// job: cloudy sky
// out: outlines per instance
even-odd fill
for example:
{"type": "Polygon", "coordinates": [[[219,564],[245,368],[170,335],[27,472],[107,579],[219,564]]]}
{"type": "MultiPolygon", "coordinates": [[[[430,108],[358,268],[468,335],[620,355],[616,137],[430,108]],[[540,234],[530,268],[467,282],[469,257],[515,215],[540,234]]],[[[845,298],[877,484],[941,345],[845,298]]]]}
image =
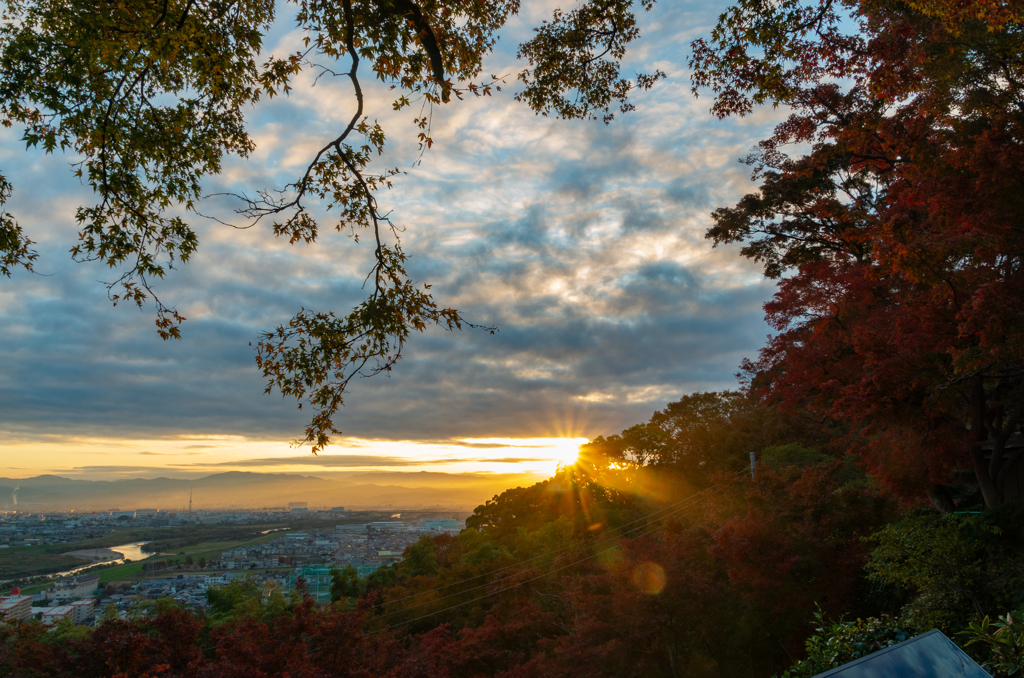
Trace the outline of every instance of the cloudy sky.
{"type": "MultiPolygon", "coordinates": [[[[26,152],[16,130],[0,133],[0,165],[16,187],[8,207],[38,246],[37,276],[18,271],[0,284],[0,475],[19,478],[47,471],[82,477],[202,473],[229,468],[295,470],[363,469],[485,471],[548,470],[586,438],[617,432],[690,392],[734,387],[738,362],[757,352],[768,332],[760,308],[773,289],[733,248],[712,249],[704,237],[712,208],[732,203],[752,188],[746,167],[738,162],[782,115],[768,110],[742,120],[719,121],[707,113],[711,101],[692,97],[685,63],[690,40],[707,33],[724,5],[666,0],[641,19],[644,36],[628,56],[626,72],[662,69],[669,77],[636,99],[637,111],[606,124],[543,119],[512,100],[515,84],[492,97],[457,101],[433,112],[433,148],[418,167],[413,112],[391,112],[392,93],[379,86],[370,91],[368,112],[387,129],[390,145],[381,163],[407,171],[379,200],[407,230],[402,238],[414,280],[431,284],[438,302],[459,308],[471,321],[500,327],[499,333],[429,330],[412,341],[393,376],[355,382],[337,422],[347,435],[318,460],[288,443],[303,432],[305,418],[292,401],[265,394],[249,342],[303,308],[345,312],[359,300],[371,246],[330,231],[315,245],[287,245],[263,227],[242,231],[195,219],[201,248],[189,264],[172,272],[157,288],[163,300],[187,317],[181,341],[161,342],[153,327],[153,308],[112,307],[101,282],[117,276],[102,265],[72,263],[67,252],[75,243],[74,210],[93,196],[71,176],[68,157],[26,152]]],[[[354,108],[348,86],[340,80],[302,81],[290,98],[263,103],[248,114],[258,149],[248,161],[233,159],[207,187],[210,193],[279,187],[294,179],[324,139],[335,136],[354,108]]],[[[522,15],[509,25],[483,72],[515,76],[515,46],[559,3],[525,0],[522,15]]],[[[284,21],[266,42],[276,54],[290,51],[301,37],[284,21]]],[[[203,211],[227,215],[233,204],[212,198],[203,211]]]]}

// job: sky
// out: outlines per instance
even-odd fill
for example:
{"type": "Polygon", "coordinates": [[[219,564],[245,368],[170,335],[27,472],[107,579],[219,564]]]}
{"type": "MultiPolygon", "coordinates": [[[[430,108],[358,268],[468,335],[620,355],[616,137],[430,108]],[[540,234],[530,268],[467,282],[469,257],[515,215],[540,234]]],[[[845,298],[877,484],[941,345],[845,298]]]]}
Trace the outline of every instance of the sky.
{"type": "MultiPolygon", "coordinates": [[[[393,91],[371,84],[367,110],[388,132],[388,148],[380,163],[406,172],[378,200],[405,229],[402,239],[413,280],[429,284],[440,305],[457,307],[473,323],[498,326],[498,333],[429,329],[409,342],[403,359],[389,376],[355,381],[335,422],[345,435],[318,457],[291,442],[303,433],[307,414],[276,392],[266,395],[250,342],[303,309],[347,311],[359,301],[372,253],[369,244],[329,230],[313,245],[290,245],[262,227],[239,231],[210,220],[191,219],[201,241],[197,255],[157,284],[159,297],[186,317],[181,341],[163,342],[154,330],[154,308],[112,307],[102,283],[118,276],[104,265],[72,262],[67,251],[76,243],[75,209],[94,198],[71,174],[70,157],[26,150],[16,129],[0,132],[0,166],[15,185],[8,206],[40,251],[35,275],[20,271],[0,282],[0,476],[23,477],[47,473],[84,478],[186,476],[230,469],[315,472],[343,469],[466,472],[548,472],[571,460],[579,443],[647,420],[655,411],[691,392],[735,388],[739,361],[755,355],[769,332],[761,309],[774,288],[734,247],[713,248],[704,237],[712,211],[753,191],[748,168],[739,162],[783,115],[769,109],[740,120],[718,120],[708,113],[710,98],[691,95],[686,60],[690,41],[708,33],[725,4],[665,0],[640,19],[642,37],[626,57],[625,72],[663,70],[668,78],[633,99],[638,109],[608,124],[542,118],[515,101],[516,46],[558,3],[527,0],[485,63],[484,74],[509,75],[507,88],[491,97],[469,98],[433,110],[431,148],[419,164],[413,111],[392,112],[393,91]]],[[[257,149],[247,161],[232,157],[206,187],[210,194],[279,187],[295,179],[321,141],[336,136],[353,109],[351,91],[343,80],[301,79],[290,96],[261,103],[247,114],[257,149]]],[[[281,20],[264,43],[276,55],[293,50],[302,36],[281,20]]],[[[213,196],[202,205],[203,213],[229,217],[235,204],[213,196]]]]}

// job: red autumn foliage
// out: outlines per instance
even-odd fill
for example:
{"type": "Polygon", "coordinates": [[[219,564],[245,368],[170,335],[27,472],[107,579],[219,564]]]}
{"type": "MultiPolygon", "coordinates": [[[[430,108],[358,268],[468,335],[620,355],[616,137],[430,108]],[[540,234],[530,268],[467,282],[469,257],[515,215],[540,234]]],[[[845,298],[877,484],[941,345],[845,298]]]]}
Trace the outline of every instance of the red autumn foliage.
{"type": "MultiPolygon", "coordinates": [[[[433,603],[419,609],[376,605],[383,592],[373,588],[354,611],[344,602],[319,609],[303,594],[273,618],[245,616],[254,608],[246,602],[235,616],[210,618],[170,607],[154,617],[108,621],[81,637],[53,635],[39,625],[0,625],[0,673],[7,675],[62,677],[261,678],[391,677],[480,678],[487,676],[681,676],[770,675],[788,663],[786,652],[798,651],[815,602],[835,611],[845,610],[864,555],[861,538],[888,514],[882,496],[848,483],[848,469],[826,460],[809,466],[762,467],[755,482],[746,474],[718,473],[703,493],[677,497],[640,518],[604,505],[602,529],[577,533],[550,529],[563,519],[556,509],[523,522],[540,525],[537,534],[562,534],[553,553],[503,567],[518,543],[532,553],[537,541],[510,521],[501,529],[468,530],[456,543],[447,535],[417,547],[433,549],[441,568],[436,576],[404,573],[383,595],[411,607],[424,597],[433,603]],[[462,562],[488,552],[498,555],[473,566],[462,562]]],[[[532,503],[548,492],[558,498],[548,506],[574,505],[563,496],[566,491],[593,492],[567,469],[557,482],[544,484],[529,494],[532,503]]],[[[521,498],[510,492],[481,510],[510,517],[521,498]]],[[[629,475],[639,468],[603,473],[629,475]]]]}
{"type": "Polygon", "coordinates": [[[759,26],[762,55],[751,51],[750,33],[731,29],[695,46],[696,84],[715,87],[719,114],[743,113],[762,102],[786,103],[794,112],[749,160],[763,186],[732,209],[718,209],[709,237],[717,243],[744,242],[743,254],[763,262],[770,277],[783,277],[776,296],[766,307],[768,320],[777,331],[756,362],[744,366],[758,395],[845,422],[852,430],[846,443],[870,472],[903,497],[920,499],[928,490],[941,493],[957,469],[972,469],[988,507],[1004,503],[1007,477],[1018,454],[1004,447],[1024,419],[1024,236],[1024,121],[1020,116],[1024,69],[1019,17],[982,1],[957,7],[929,2],[895,5],[883,2],[805,3],[789,0],[767,11],[758,3],[741,2],[727,17],[736,26],[759,26]],[[783,151],[800,144],[810,151],[792,158],[783,151]],[[844,36],[842,27],[860,25],[862,31],[844,36]]]}

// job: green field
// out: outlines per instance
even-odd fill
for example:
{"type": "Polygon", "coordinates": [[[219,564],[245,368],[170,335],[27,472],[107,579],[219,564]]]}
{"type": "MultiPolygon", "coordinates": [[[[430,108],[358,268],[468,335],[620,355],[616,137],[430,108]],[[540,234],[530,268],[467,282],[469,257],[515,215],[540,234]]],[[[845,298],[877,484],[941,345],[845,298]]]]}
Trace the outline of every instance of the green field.
{"type": "MultiPolygon", "coordinates": [[[[172,560],[183,562],[182,552],[155,554],[144,560],[132,562],[96,570],[91,573],[99,575],[101,585],[113,581],[139,579],[142,575],[148,563],[172,560]]],[[[227,541],[221,540],[197,543],[191,548],[185,550],[183,555],[190,555],[196,560],[200,557],[210,557],[220,553],[224,550],[255,543],[263,542],[282,537],[286,533],[275,533],[241,541],[227,541]]],[[[23,593],[34,593],[49,586],[49,582],[23,587],[23,593]]],[[[156,576],[165,576],[178,572],[172,569],[168,569],[157,572],[156,576]]]]}
{"type": "MultiPolygon", "coordinates": [[[[285,528],[304,531],[333,528],[338,523],[355,521],[359,522],[383,519],[386,515],[379,512],[370,511],[344,520],[317,521],[308,520],[252,525],[205,525],[174,527],[135,527],[115,528],[114,532],[101,538],[67,543],[0,549],[0,580],[16,580],[59,572],[86,565],[87,561],[61,554],[77,550],[109,547],[132,542],[149,541],[143,550],[155,554],[146,560],[98,570],[102,582],[133,578],[142,572],[142,562],[171,559],[191,555],[195,559],[212,556],[226,549],[282,537],[285,531],[264,535],[264,531],[285,528]]],[[[42,584],[25,587],[26,592],[46,587],[42,584]]]]}
{"type": "Polygon", "coordinates": [[[41,553],[34,550],[38,547],[23,547],[19,548],[4,549],[0,554],[0,579],[13,579],[59,571],[66,570],[86,564],[82,559],[58,554],[41,553]]]}
{"type": "MultiPolygon", "coordinates": [[[[85,549],[109,547],[132,542],[149,541],[144,550],[166,555],[192,554],[196,557],[246,543],[271,539],[284,533],[260,534],[265,530],[295,526],[282,523],[274,524],[232,526],[228,525],[193,526],[166,528],[118,528],[111,534],[101,538],[84,541],[4,549],[0,550],[0,580],[13,580],[63,571],[85,565],[87,561],[62,554],[66,552],[85,549]]],[[[304,523],[303,529],[313,529],[304,523]]]]}
{"type": "Polygon", "coordinates": [[[117,529],[113,534],[96,539],[65,543],[0,549],[0,579],[15,579],[61,571],[85,565],[89,561],[61,554],[71,551],[93,548],[102,548],[130,542],[146,540],[145,531],[134,529],[117,529]]]}

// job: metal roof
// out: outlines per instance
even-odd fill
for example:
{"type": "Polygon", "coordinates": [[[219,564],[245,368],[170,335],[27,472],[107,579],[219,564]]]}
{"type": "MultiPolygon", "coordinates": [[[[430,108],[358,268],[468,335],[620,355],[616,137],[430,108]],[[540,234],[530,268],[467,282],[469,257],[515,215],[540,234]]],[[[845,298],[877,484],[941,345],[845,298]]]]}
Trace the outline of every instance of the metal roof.
{"type": "Polygon", "coordinates": [[[985,671],[957,646],[938,630],[934,630],[876,652],[820,674],[813,678],[992,678],[985,671]]]}

